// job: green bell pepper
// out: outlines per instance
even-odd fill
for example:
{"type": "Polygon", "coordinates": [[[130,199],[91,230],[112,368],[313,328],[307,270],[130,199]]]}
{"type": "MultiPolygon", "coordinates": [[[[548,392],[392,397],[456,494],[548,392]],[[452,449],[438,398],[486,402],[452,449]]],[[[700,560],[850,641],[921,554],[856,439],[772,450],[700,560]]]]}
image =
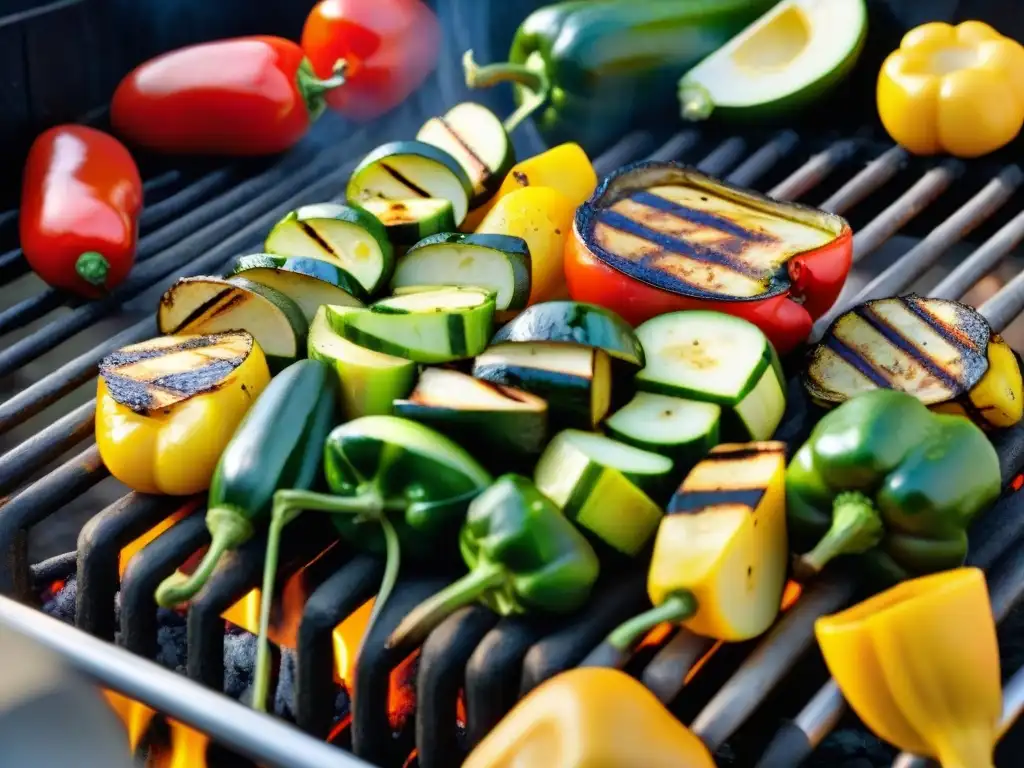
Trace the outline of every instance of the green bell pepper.
{"type": "Polygon", "coordinates": [[[266,554],[261,602],[260,629],[254,688],[254,707],[265,707],[269,674],[268,629],[281,535],[285,525],[306,510],[328,513],[343,539],[365,551],[386,554],[385,571],[369,622],[371,628],[395,585],[403,552],[423,561],[443,555],[445,541],[454,541],[470,502],[491,483],[492,477],[463,448],[439,433],[419,423],[392,416],[364,416],[333,429],[323,447],[325,473],[331,495],[301,490],[282,490],[275,494],[266,554]]]}
{"type": "Polygon", "coordinates": [[[500,82],[514,82],[518,108],[504,123],[509,133],[530,114],[550,145],[576,141],[590,154],[602,151],[635,124],[678,120],[677,81],[685,72],[720,47],[775,4],[774,0],[578,0],[541,7],[524,20],[513,39],[508,62],[478,67],[469,51],[464,60],[467,84],[473,88],[488,87],[500,82]]]}
{"type": "Polygon", "coordinates": [[[873,573],[889,583],[961,565],[966,555],[968,543],[966,530],[971,520],[999,496],[1001,483],[997,453],[980,428],[963,417],[933,413],[910,394],[891,390],[874,390],[855,397],[824,416],[791,461],[786,474],[787,508],[790,536],[797,552],[809,548],[794,564],[798,578],[810,577],[839,555],[859,554],[873,573]]]}
{"type": "Polygon", "coordinates": [[[459,539],[461,551],[469,573],[417,606],[401,623],[387,641],[387,647],[415,647],[449,615],[464,606],[478,600],[500,615],[505,616],[535,610],[553,613],[569,613],[579,608],[588,599],[599,572],[598,557],[587,540],[548,498],[541,494],[528,478],[506,473],[471,503],[459,539]]]}

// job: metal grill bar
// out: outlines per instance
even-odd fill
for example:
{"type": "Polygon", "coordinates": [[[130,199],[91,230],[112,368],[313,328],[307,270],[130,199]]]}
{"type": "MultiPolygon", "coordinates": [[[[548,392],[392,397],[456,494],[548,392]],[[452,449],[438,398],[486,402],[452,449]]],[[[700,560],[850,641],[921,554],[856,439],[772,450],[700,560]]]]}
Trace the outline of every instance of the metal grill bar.
{"type": "Polygon", "coordinates": [[[799,142],[799,137],[794,131],[786,130],[781,132],[751,155],[736,168],[728,177],[729,182],[738,186],[751,186],[778,162],[787,157],[795,150],[799,142]]]}
{"type": "Polygon", "coordinates": [[[839,214],[850,209],[892,179],[907,162],[908,154],[900,147],[893,147],[871,161],[856,175],[819,206],[823,210],[839,214]]]}
{"type": "Polygon", "coordinates": [[[840,165],[851,159],[857,151],[857,143],[852,140],[842,140],[834,143],[825,150],[814,155],[800,168],[769,191],[768,196],[779,199],[795,200],[801,197],[823,181],[840,165]]]}
{"type": "Polygon", "coordinates": [[[23,482],[24,478],[42,468],[43,466],[93,434],[92,420],[95,409],[95,402],[91,400],[64,416],[18,445],[0,457],[0,495],[12,492],[23,482]]]}
{"type": "Polygon", "coordinates": [[[678,159],[697,146],[700,140],[700,135],[698,131],[688,130],[676,134],[655,151],[643,159],[652,162],[666,162],[678,159]]]}
{"type": "Polygon", "coordinates": [[[593,165],[595,172],[599,178],[604,176],[620,167],[649,149],[654,140],[650,134],[644,131],[635,131],[622,138],[611,148],[594,160],[593,165]]]}
{"type": "Polygon", "coordinates": [[[711,176],[720,176],[740,159],[746,150],[746,141],[738,137],[731,137],[723,142],[696,166],[698,170],[711,176]]]}

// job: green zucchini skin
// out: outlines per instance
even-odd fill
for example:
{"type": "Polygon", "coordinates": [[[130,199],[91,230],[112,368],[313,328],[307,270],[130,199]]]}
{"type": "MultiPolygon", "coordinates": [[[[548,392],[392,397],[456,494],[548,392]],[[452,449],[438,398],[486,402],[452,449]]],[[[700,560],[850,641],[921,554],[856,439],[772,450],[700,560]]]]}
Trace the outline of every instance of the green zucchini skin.
{"type": "Polygon", "coordinates": [[[314,360],[302,360],[292,364],[274,377],[249,410],[223,453],[211,481],[208,507],[232,510],[255,522],[269,517],[274,493],[280,489],[310,489],[321,483],[325,440],[337,421],[336,404],[338,399],[336,377],[327,364],[314,360]]]}

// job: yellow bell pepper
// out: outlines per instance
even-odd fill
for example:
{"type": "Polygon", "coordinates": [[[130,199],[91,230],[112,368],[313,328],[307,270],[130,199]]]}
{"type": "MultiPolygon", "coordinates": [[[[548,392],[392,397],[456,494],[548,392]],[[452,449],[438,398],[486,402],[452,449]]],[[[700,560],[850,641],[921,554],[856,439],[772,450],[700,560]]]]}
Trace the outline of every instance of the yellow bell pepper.
{"type": "Polygon", "coordinates": [[[478,233],[511,235],[523,238],[529,247],[531,262],[531,288],[529,305],[566,296],[564,268],[564,247],[572,228],[576,205],[566,195],[554,188],[538,186],[528,186],[513,191],[500,198],[477,229],[478,233]]]}
{"type": "Polygon", "coordinates": [[[829,669],[852,708],[874,733],[903,750],[938,759],[944,768],[991,768],[1001,711],[1000,670],[995,626],[983,573],[975,568],[961,568],[906,581],[843,612],[818,619],[815,625],[816,636],[829,669]]]}
{"type": "Polygon", "coordinates": [[[945,152],[959,157],[976,157],[996,150],[1014,139],[1024,124],[1024,47],[980,21],[966,21],[954,27],[942,22],[931,22],[911,30],[903,37],[900,47],[889,55],[881,69],[877,85],[877,104],[881,121],[892,138],[913,153],[927,155],[945,152]]]}
{"type": "Polygon", "coordinates": [[[988,346],[987,353],[989,368],[975,386],[960,399],[933,406],[934,411],[966,416],[982,427],[1006,428],[1019,422],[1024,414],[1024,383],[1018,362],[1011,348],[998,336],[993,336],[988,346]]]}
{"type": "Polygon", "coordinates": [[[606,668],[589,667],[574,669],[560,674],[542,684],[521,701],[478,745],[463,764],[464,768],[713,768],[715,764],[705,745],[667,711],[651,692],[635,679],[620,671],[606,668]]]}
{"type": "Polygon", "coordinates": [[[187,495],[206,490],[222,452],[248,408],[269,382],[270,374],[264,353],[249,333],[242,331],[204,336],[191,335],[162,337],[120,349],[102,361],[98,380],[95,428],[97,445],[104,464],[114,477],[136,491],[172,495],[187,495]]]}
{"type": "Polygon", "coordinates": [[[498,201],[512,192],[527,186],[551,187],[567,197],[574,208],[582,204],[596,190],[597,176],[589,159],[583,149],[576,143],[565,143],[522,161],[512,167],[495,195],[484,204],[470,212],[461,227],[463,231],[474,231],[498,201]]]}

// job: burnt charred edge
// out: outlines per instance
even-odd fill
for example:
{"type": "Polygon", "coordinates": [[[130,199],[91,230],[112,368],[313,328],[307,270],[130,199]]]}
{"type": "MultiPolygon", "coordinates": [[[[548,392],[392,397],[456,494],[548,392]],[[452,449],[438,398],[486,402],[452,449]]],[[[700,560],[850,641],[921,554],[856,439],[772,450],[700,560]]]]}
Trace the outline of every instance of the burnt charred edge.
{"type": "Polygon", "coordinates": [[[541,683],[559,673],[577,665],[620,623],[636,614],[646,602],[646,569],[634,564],[631,572],[624,568],[601,580],[592,595],[586,611],[570,617],[564,624],[531,647],[524,658],[519,695],[525,696],[541,683]]]}
{"type": "Polygon", "coordinates": [[[785,446],[777,441],[765,441],[754,445],[740,444],[726,444],[715,447],[707,457],[707,461],[722,461],[726,462],[741,461],[760,456],[767,453],[784,453],[785,446]]]}
{"type": "Polygon", "coordinates": [[[934,303],[935,299],[923,298],[914,294],[897,297],[906,308],[950,344],[962,350],[981,354],[992,336],[992,331],[987,320],[975,308],[956,302],[949,302],[957,306],[957,321],[954,329],[938,318],[928,309],[928,303],[934,303]]]}
{"type": "Polygon", "coordinates": [[[497,615],[481,606],[473,606],[462,609],[451,616],[435,629],[423,645],[417,677],[416,743],[420,768],[441,768],[460,765],[465,756],[461,752],[455,727],[459,692],[464,684],[466,664],[484,635],[494,627],[498,620],[497,615]]]}
{"type": "Polygon", "coordinates": [[[517,616],[503,619],[483,637],[467,663],[465,671],[465,690],[467,719],[466,744],[472,750],[514,705],[518,699],[523,660],[531,646],[545,636],[550,627],[550,621],[540,617],[517,616]]]}
{"type": "Polygon", "coordinates": [[[247,332],[237,332],[212,334],[185,339],[175,344],[168,346],[147,346],[147,342],[133,345],[118,350],[108,355],[100,362],[99,367],[101,373],[143,361],[167,356],[181,352],[206,348],[218,345],[224,341],[236,337],[248,336],[248,349],[252,347],[252,339],[247,332]]]}
{"type": "MultiPolygon", "coordinates": [[[[121,549],[169,516],[183,500],[136,493],[130,493],[91,518],[83,527],[77,540],[77,588],[75,622],[78,628],[101,639],[113,641],[117,629],[114,605],[115,597],[119,588],[119,562],[121,549]]],[[[193,514],[202,517],[205,509],[201,504],[193,514]]]]}
{"type": "Polygon", "coordinates": [[[408,756],[408,749],[401,755],[401,746],[393,739],[388,707],[391,672],[406,658],[399,650],[386,648],[385,642],[401,621],[415,606],[449,584],[449,579],[438,578],[410,577],[399,581],[370,632],[364,639],[358,656],[353,699],[357,703],[353,710],[352,728],[353,752],[359,757],[376,765],[385,765],[408,756]]]}
{"type": "Polygon", "coordinates": [[[673,217],[699,226],[713,228],[740,240],[767,243],[778,242],[777,238],[771,235],[744,227],[723,216],[693,208],[656,194],[647,190],[636,190],[628,195],[628,199],[650,208],[669,214],[673,217]]]}
{"type": "Polygon", "coordinates": [[[120,636],[119,643],[128,650],[147,658],[153,658],[157,651],[157,606],[154,599],[154,592],[162,580],[169,576],[199,548],[210,543],[210,536],[206,527],[204,514],[193,514],[177,523],[150,543],[132,558],[124,574],[121,584],[120,636]]]}
{"type": "Polygon", "coordinates": [[[375,594],[383,574],[382,560],[366,555],[357,555],[317,587],[305,603],[297,637],[297,668],[294,694],[296,721],[299,728],[317,737],[326,738],[333,724],[333,706],[337,687],[332,676],[324,671],[334,667],[334,652],[332,638],[334,628],[375,594]]]}
{"type": "Polygon", "coordinates": [[[694,513],[712,507],[728,505],[733,506],[745,506],[753,510],[757,507],[765,493],[766,488],[748,488],[746,489],[725,489],[709,491],[686,491],[675,494],[670,501],[666,511],[668,515],[694,513]]]}
{"type": "Polygon", "coordinates": [[[431,193],[419,186],[414,182],[396,169],[390,166],[385,163],[381,162],[380,167],[396,181],[406,187],[412,192],[420,197],[427,198],[433,197],[431,193]]]}

